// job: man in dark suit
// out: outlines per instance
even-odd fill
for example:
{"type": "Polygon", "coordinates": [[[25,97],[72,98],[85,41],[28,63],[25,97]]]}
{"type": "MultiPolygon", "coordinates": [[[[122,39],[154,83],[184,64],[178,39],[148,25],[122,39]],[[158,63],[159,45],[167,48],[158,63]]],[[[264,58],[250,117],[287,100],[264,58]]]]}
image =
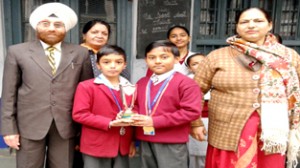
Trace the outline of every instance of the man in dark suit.
{"type": "Polygon", "coordinates": [[[88,50],[80,46],[62,42],[65,36],[67,31],[75,26],[77,22],[77,16],[73,10],[64,4],[58,3],[48,3],[40,6],[32,12],[29,21],[31,25],[36,31],[38,40],[34,42],[28,42],[11,46],[9,47],[4,68],[3,85],[1,126],[5,141],[8,146],[17,150],[17,168],[43,168],[45,164],[49,168],[71,168],[73,159],[75,130],[71,116],[74,92],[78,83],[83,80],[88,79],[93,77],[91,65],[88,55],[88,50]]]}

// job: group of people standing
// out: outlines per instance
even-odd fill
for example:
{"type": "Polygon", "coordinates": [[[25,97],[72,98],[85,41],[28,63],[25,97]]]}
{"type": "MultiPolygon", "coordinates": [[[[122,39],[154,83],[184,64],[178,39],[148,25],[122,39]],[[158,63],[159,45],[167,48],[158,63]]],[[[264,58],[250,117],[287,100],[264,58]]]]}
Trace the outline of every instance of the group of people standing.
{"type": "Polygon", "coordinates": [[[16,150],[17,168],[72,168],[74,151],[80,150],[85,168],[129,168],[129,158],[136,154],[137,140],[139,148],[142,168],[233,168],[237,167],[278,168],[297,166],[297,154],[300,148],[299,121],[300,117],[299,56],[297,52],[279,43],[272,33],[272,21],[267,12],[259,8],[251,8],[241,11],[236,19],[236,35],[226,39],[229,46],[214,50],[206,56],[189,51],[190,34],[186,27],[174,26],[167,33],[167,40],[152,41],[145,49],[145,61],[148,67],[147,74],[134,85],[129,80],[129,73],[126,69],[127,55],[123,49],[115,45],[109,45],[110,27],[108,23],[98,19],[87,22],[83,28],[83,41],[82,46],[63,42],[66,32],[77,24],[77,16],[71,8],[60,3],[47,3],[34,10],[30,17],[30,24],[36,30],[37,41],[9,46],[4,68],[1,120],[1,132],[7,145],[16,150]],[[203,94],[211,93],[208,105],[208,119],[206,113],[201,113],[206,106],[203,94]],[[75,144],[76,131],[74,122],[80,125],[80,144],[75,144]],[[206,138],[206,128],[208,131],[207,142],[203,142],[206,138]]]}

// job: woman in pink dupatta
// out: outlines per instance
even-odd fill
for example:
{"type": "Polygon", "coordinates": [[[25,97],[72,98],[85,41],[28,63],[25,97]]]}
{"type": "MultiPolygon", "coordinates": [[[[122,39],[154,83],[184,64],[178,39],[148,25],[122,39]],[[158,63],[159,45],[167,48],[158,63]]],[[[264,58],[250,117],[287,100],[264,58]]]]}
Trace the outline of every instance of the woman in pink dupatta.
{"type": "Polygon", "coordinates": [[[212,51],[201,64],[195,76],[196,80],[204,93],[211,90],[211,98],[209,102],[209,109],[208,146],[206,162],[206,168],[284,168],[286,165],[285,161],[287,156],[287,167],[294,167],[297,163],[297,159],[296,155],[299,150],[300,143],[297,139],[300,134],[299,128],[300,98],[299,80],[300,68],[299,69],[300,58],[298,54],[293,50],[278,43],[275,36],[270,33],[273,25],[270,16],[263,9],[255,8],[250,8],[242,11],[238,16],[236,22],[236,31],[238,35],[228,38],[227,42],[231,45],[212,51]]]}

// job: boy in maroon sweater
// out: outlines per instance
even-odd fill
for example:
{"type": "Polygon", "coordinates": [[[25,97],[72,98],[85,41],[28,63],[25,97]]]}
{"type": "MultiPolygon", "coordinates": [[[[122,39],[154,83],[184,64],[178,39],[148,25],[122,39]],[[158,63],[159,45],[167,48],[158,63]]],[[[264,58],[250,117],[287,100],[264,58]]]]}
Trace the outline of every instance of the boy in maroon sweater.
{"type": "Polygon", "coordinates": [[[187,146],[188,136],[190,132],[190,125],[191,121],[198,119],[201,114],[202,109],[201,106],[202,95],[198,85],[191,79],[180,73],[173,71],[174,64],[179,61],[179,52],[176,46],[170,42],[166,41],[155,41],[147,46],[146,51],[146,62],[150,70],[155,73],[150,77],[144,77],[137,82],[137,99],[135,109],[139,114],[131,117],[135,121],[132,125],[137,126],[136,131],[136,139],[141,140],[141,152],[142,168],[188,168],[188,151],[187,146]]]}

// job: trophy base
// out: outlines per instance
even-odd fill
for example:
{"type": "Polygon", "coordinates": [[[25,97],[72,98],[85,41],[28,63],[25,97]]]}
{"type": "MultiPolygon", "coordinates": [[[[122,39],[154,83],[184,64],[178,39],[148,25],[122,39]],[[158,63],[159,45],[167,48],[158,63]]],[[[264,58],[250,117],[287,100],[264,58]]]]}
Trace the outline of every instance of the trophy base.
{"type": "Polygon", "coordinates": [[[128,119],[132,117],[133,114],[134,116],[134,113],[124,113],[122,117],[124,119],[128,119]]]}

